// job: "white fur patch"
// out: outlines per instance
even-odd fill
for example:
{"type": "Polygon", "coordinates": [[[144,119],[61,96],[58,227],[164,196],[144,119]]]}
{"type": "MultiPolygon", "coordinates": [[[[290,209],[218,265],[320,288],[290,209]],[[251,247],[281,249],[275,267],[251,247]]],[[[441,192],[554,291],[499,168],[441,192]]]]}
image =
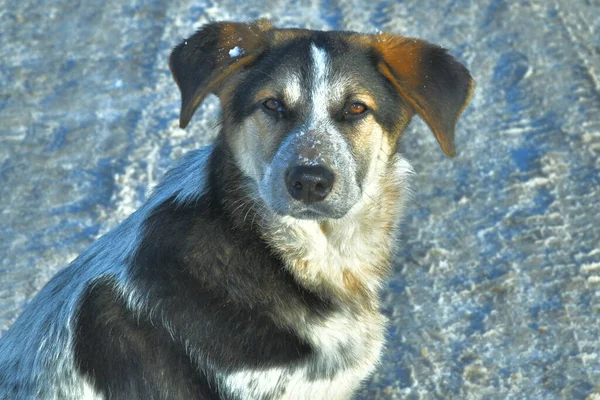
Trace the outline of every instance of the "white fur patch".
{"type": "Polygon", "coordinates": [[[383,343],[384,318],[380,315],[370,314],[358,315],[347,310],[336,314],[323,321],[309,323],[301,328],[299,333],[304,336],[316,350],[315,356],[305,363],[288,368],[281,367],[253,370],[247,369],[222,376],[220,380],[221,387],[228,393],[239,398],[249,400],[267,398],[286,400],[306,399],[311,400],[337,400],[348,399],[361,384],[363,380],[372,373],[380,356],[383,343]],[[336,372],[328,377],[316,378],[309,373],[315,366],[336,372]],[[344,359],[341,349],[352,357],[344,359]]]}
{"type": "Polygon", "coordinates": [[[343,380],[345,376],[350,375],[350,379],[361,380],[371,372],[379,358],[383,341],[383,333],[385,318],[378,313],[367,312],[359,313],[345,309],[324,320],[308,324],[300,333],[318,350],[318,362],[329,370],[334,370],[349,360],[351,367],[340,373],[338,378],[343,380]],[[340,349],[344,349],[343,355],[340,349]]]}
{"type": "Polygon", "coordinates": [[[300,399],[315,400],[338,400],[349,399],[362,382],[373,370],[379,358],[383,342],[383,324],[374,326],[370,323],[362,323],[348,315],[335,315],[321,325],[312,324],[307,327],[312,342],[317,346],[318,352],[315,359],[306,364],[292,368],[286,368],[280,367],[261,370],[242,370],[228,375],[221,380],[227,392],[242,399],[251,400],[255,399],[272,398],[280,400],[296,400],[300,399]],[[329,362],[332,368],[339,364],[339,349],[341,344],[351,346],[360,350],[356,355],[360,360],[354,360],[353,364],[339,371],[331,377],[315,378],[310,375],[312,363],[321,365],[325,362],[329,362]],[[373,330],[377,339],[373,340],[373,330]]]}
{"type": "Polygon", "coordinates": [[[311,125],[315,126],[323,123],[328,120],[329,117],[327,112],[330,102],[331,82],[330,84],[331,73],[327,54],[325,50],[318,48],[315,44],[311,44],[311,57],[313,61],[313,73],[314,81],[312,89],[312,106],[311,125]]]}
{"type": "Polygon", "coordinates": [[[83,400],[102,400],[105,398],[104,397],[97,393],[91,384],[90,384],[86,381],[83,386],[83,392],[81,398],[83,400]]]}
{"type": "Polygon", "coordinates": [[[234,156],[241,171],[247,176],[258,182],[263,174],[263,169],[265,168],[260,161],[258,155],[262,153],[258,147],[262,144],[259,138],[258,128],[252,119],[247,119],[244,124],[240,132],[243,132],[244,138],[246,140],[238,140],[235,144],[237,147],[234,152],[234,156]]]}
{"type": "Polygon", "coordinates": [[[349,373],[341,374],[331,379],[309,379],[305,368],[298,369],[293,372],[289,372],[283,368],[272,368],[264,370],[246,370],[234,373],[228,376],[225,382],[227,392],[243,400],[257,400],[271,397],[278,400],[343,400],[348,399],[359,385],[362,377],[357,380],[355,374],[349,373]]]}

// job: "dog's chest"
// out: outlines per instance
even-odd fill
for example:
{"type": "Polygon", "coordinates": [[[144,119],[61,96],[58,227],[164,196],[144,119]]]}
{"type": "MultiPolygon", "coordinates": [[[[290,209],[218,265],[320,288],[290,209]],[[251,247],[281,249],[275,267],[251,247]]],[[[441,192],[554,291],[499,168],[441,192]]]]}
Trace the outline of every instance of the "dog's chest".
{"type": "Polygon", "coordinates": [[[314,351],[310,358],[293,364],[265,369],[248,369],[240,370],[222,377],[221,381],[232,398],[238,399],[335,400],[349,399],[364,379],[372,373],[380,357],[383,344],[385,319],[379,311],[379,289],[389,267],[394,235],[394,212],[400,200],[380,201],[389,206],[362,204],[347,218],[326,223],[282,217],[269,222],[265,237],[286,264],[287,268],[301,285],[316,293],[325,293],[326,297],[335,299],[337,310],[326,317],[307,317],[296,321],[284,318],[298,336],[310,344],[314,351]]]}
{"type": "Polygon", "coordinates": [[[365,313],[358,315],[348,311],[336,313],[326,319],[306,324],[300,335],[310,342],[316,352],[308,359],[296,364],[264,369],[244,369],[222,377],[221,381],[232,398],[248,399],[325,400],[348,399],[361,383],[374,369],[380,356],[383,343],[384,317],[377,312],[365,313]]]}

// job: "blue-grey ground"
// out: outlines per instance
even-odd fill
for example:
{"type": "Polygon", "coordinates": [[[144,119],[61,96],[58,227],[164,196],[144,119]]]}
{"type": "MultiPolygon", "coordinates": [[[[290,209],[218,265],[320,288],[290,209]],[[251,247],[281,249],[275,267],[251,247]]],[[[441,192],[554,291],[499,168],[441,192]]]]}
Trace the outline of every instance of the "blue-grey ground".
{"type": "Polygon", "coordinates": [[[55,0],[51,2],[0,0],[0,333],[7,329],[30,299],[56,271],[141,204],[164,171],[183,152],[206,144],[214,136],[219,106],[214,98],[202,105],[186,132],[177,128],[179,94],[166,65],[170,48],[210,19],[249,20],[266,15],[278,26],[394,32],[423,38],[446,47],[469,67],[478,84],[475,94],[457,129],[457,158],[446,159],[422,121],[415,120],[403,140],[403,151],[416,169],[414,195],[402,232],[396,267],[384,295],[385,314],[389,317],[388,346],[382,363],[358,399],[600,399],[600,5],[597,0],[573,2],[569,0],[508,1],[500,0],[319,2],[277,1],[267,5],[254,1],[167,0],[120,2],[55,0]]]}

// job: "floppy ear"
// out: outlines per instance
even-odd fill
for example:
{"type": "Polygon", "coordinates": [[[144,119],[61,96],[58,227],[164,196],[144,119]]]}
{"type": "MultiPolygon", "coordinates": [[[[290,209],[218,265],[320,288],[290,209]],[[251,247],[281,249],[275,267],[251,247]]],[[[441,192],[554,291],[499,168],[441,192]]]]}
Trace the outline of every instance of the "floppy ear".
{"type": "Polygon", "coordinates": [[[211,93],[218,93],[222,82],[230,75],[241,68],[251,64],[264,49],[266,41],[266,33],[273,28],[268,20],[262,19],[251,23],[217,22],[205,25],[192,36],[175,47],[170,56],[169,65],[172,74],[181,92],[182,101],[180,117],[180,128],[186,128],[194,112],[205,96],[211,93]]]}
{"type": "Polygon", "coordinates": [[[457,121],[470,99],[474,87],[474,83],[468,70],[451,56],[443,48],[418,39],[406,38],[385,33],[373,36],[373,46],[381,56],[383,60],[378,67],[381,73],[389,79],[401,95],[405,98],[431,129],[445,154],[453,157],[455,153],[454,140],[454,132],[457,121]]]}

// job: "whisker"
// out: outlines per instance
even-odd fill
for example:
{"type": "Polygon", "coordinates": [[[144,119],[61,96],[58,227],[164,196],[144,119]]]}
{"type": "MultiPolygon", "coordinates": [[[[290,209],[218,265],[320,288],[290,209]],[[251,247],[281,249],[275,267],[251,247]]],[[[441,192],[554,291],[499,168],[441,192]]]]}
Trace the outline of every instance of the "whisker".
{"type": "MultiPolygon", "coordinates": [[[[231,213],[232,214],[234,214],[237,210],[241,208],[243,213],[243,211],[244,207],[251,203],[252,200],[251,199],[245,202],[244,202],[234,209],[231,213]]],[[[243,200],[245,200],[244,198],[243,200]]]]}
{"type": "Polygon", "coordinates": [[[266,76],[267,76],[273,79],[274,81],[276,78],[274,76],[262,70],[255,67],[255,68],[252,69],[263,74],[266,76]]]}
{"type": "Polygon", "coordinates": [[[246,222],[246,218],[247,218],[249,212],[254,208],[254,204],[250,204],[250,208],[249,206],[248,210],[245,215],[243,221],[246,222]]]}

